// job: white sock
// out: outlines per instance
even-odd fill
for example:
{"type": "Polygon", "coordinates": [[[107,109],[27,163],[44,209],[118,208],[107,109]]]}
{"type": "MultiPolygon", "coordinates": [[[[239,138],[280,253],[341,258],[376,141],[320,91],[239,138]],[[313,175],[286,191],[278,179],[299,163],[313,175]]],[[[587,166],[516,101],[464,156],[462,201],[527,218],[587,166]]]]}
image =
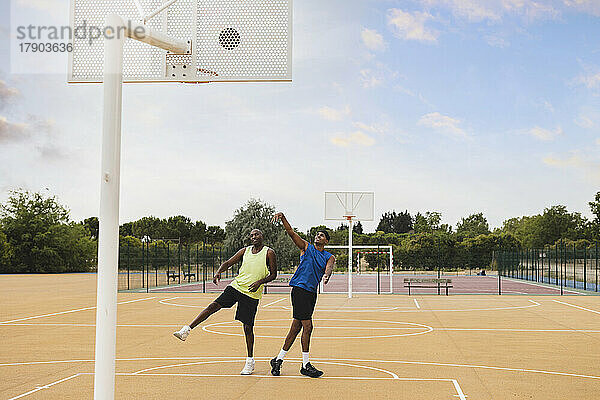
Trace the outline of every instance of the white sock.
{"type": "Polygon", "coordinates": [[[302,352],[303,366],[304,367],[306,367],[306,364],[309,363],[309,352],[302,352]]]}
{"type": "Polygon", "coordinates": [[[275,358],[283,360],[288,351],[286,351],[282,349],[281,349],[277,357],[275,358]]]}
{"type": "Polygon", "coordinates": [[[191,331],[191,327],[189,325],[185,325],[183,328],[183,330],[188,331],[188,332],[191,331]]]}
{"type": "Polygon", "coordinates": [[[246,357],[246,363],[253,362],[254,362],[254,358],[252,357],[246,357]]]}

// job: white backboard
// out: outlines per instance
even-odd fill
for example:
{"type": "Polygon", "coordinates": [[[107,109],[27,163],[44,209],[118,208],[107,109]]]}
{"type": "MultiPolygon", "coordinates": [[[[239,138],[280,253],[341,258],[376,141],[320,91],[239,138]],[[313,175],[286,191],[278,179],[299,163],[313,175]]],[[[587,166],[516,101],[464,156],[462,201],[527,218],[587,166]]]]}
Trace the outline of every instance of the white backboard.
{"type": "MultiPolygon", "coordinates": [[[[146,26],[175,38],[191,43],[190,54],[175,55],[163,50],[135,40],[127,40],[124,47],[123,82],[169,82],[262,81],[292,81],[292,0],[179,0],[165,10],[147,21],[146,26]]],[[[71,25],[73,29],[83,26],[104,29],[107,14],[117,14],[125,20],[141,21],[141,14],[135,0],[71,0],[71,25]]],[[[69,61],[69,83],[103,82],[104,37],[90,41],[90,35],[73,35],[73,48],[69,61]]],[[[161,7],[166,0],[137,0],[144,14],[148,14],[161,7]]]]}
{"type": "Polygon", "coordinates": [[[372,221],[374,218],[374,192],[340,191],[329,191],[325,193],[325,220],[346,220],[351,216],[353,221],[372,221]]]}

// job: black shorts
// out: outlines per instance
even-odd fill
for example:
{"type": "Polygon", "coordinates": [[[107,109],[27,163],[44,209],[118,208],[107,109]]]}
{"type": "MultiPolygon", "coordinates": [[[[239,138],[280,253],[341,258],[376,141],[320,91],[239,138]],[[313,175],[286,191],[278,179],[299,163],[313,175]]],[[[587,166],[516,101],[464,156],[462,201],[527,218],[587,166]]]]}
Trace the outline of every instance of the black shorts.
{"type": "Polygon", "coordinates": [[[293,310],[293,318],[300,320],[308,320],[312,319],[312,315],[316,304],[317,297],[317,293],[309,291],[297,286],[293,286],[291,293],[291,299],[293,310]]]}
{"type": "Polygon", "coordinates": [[[235,319],[247,325],[253,326],[259,302],[260,301],[240,292],[236,289],[228,285],[223,292],[215,301],[224,308],[231,308],[236,303],[238,303],[236,312],[235,319]]]}

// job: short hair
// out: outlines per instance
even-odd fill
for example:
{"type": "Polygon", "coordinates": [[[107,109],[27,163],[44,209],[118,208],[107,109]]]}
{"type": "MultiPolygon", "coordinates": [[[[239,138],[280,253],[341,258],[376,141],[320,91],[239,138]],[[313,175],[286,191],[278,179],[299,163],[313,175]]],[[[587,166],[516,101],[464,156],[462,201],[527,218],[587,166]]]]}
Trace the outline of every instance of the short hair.
{"type": "Polygon", "coordinates": [[[330,241],[330,235],[328,231],[326,230],[318,230],[317,233],[322,232],[325,236],[328,241],[330,241]]]}

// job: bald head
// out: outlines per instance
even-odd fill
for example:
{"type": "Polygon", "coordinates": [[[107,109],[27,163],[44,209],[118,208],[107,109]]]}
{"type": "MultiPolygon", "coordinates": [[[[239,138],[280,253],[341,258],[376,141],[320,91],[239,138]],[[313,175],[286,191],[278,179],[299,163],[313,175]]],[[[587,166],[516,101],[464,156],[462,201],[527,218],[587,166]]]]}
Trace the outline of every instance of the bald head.
{"type": "Polygon", "coordinates": [[[251,243],[255,246],[262,246],[264,238],[263,235],[262,231],[258,229],[252,229],[250,233],[250,239],[251,243]]]}

